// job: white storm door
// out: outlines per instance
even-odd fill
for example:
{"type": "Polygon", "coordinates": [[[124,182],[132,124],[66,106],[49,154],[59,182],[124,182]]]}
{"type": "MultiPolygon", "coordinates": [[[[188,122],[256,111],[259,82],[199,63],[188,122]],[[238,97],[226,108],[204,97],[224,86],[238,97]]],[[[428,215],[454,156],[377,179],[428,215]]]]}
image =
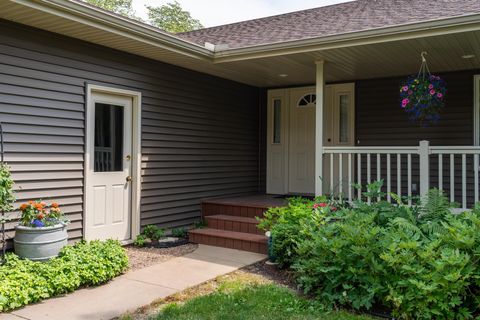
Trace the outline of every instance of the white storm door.
{"type": "Polygon", "coordinates": [[[109,239],[116,239],[121,241],[131,239],[131,202],[132,196],[131,177],[132,167],[131,163],[132,141],[132,98],[118,95],[92,92],[89,100],[87,113],[88,129],[86,135],[88,140],[86,157],[88,157],[86,172],[88,176],[86,190],[85,238],[89,240],[98,239],[102,240],[109,239]]]}
{"type": "Polygon", "coordinates": [[[315,194],[315,106],[316,100],[315,87],[309,87],[307,88],[291,89],[290,94],[290,129],[289,158],[289,193],[296,194],[315,194]]]}

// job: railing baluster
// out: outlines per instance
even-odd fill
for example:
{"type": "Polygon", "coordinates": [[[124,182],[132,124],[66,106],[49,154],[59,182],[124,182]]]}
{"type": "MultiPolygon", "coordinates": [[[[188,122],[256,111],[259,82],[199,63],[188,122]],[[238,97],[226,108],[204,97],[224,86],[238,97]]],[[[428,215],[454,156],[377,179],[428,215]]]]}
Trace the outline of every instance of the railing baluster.
{"type": "Polygon", "coordinates": [[[443,190],[443,158],[442,160],[443,155],[442,154],[438,154],[438,188],[440,191],[443,190]]]}
{"type": "Polygon", "coordinates": [[[390,202],[391,200],[391,162],[391,156],[389,152],[387,155],[387,201],[390,202]]]}
{"type": "Polygon", "coordinates": [[[455,189],[454,180],[454,154],[450,154],[450,202],[454,202],[455,200],[455,192],[454,187],[455,189]]]}
{"type": "MultiPolygon", "coordinates": [[[[380,153],[377,153],[377,181],[381,180],[381,157],[380,153]]],[[[380,195],[377,199],[377,201],[380,201],[381,200],[380,195]]]]}
{"type": "Polygon", "coordinates": [[[340,201],[342,199],[343,187],[343,155],[341,152],[339,155],[338,153],[339,165],[339,182],[338,186],[339,190],[339,197],[340,201]]]}
{"type": "Polygon", "coordinates": [[[352,201],[352,154],[350,153],[348,153],[348,197],[350,204],[352,201]]]}
{"type": "Polygon", "coordinates": [[[360,152],[357,156],[357,164],[358,168],[357,173],[357,183],[359,187],[357,190],[358,195],[357,195],[359,200],[361,200],[362,191],[360,190],[362,189],[361,186],[362,183],[361,178],[361,155],[360,152]]]}
{"type": "Polygon", "coordinates": [[[474,203],[477,203],[479,200],[479,163],[478,154],[474,154],[474,203]]]}
{"type": "MultiPolygon", "coordinates": [[[[371,155],[369,152],[367,155],[367,184],[370,184],[371,182],[371,155]]],[[[367,201],[370,205],[371,201],[371,197],[368,197],[367,200],[367,201]]]]}
{"type": "Polygon", "coordinates": [[[412,194],[412,187],[411,189],[412,184],[411,161],[412,163],[411,158],[412,158],[410,152],[407,156],[407,176],[408,200],[408,205],[412,205],[412,198],[411,200],[412,194]]]}
{"type": "Polygon", "coordinates": [[[462,154],[462,208],[465,209],[467,208],[467,188],[466,169],[466,154],[462,154]]]}
{"type": "Polygon", "coordinates": [[[330,196],[333,200],[334,194],[334,155],[332,152],[330,155],[330,196]]]}
{"type": "Polygon", "coordinates": [[[402,194],[401,187],[401,154],[397,154],[397,193],[400,198],[401,198],[402,194]]]}

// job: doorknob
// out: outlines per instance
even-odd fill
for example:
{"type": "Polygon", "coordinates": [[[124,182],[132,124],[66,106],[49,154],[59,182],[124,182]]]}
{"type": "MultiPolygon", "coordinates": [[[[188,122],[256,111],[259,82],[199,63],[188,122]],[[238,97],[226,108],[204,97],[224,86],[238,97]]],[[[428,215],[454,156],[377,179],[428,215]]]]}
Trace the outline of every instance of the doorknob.
{"type": "Polygon", "coordinates": [[[126,179],[127,182],[131,182],[132,181],[132,177],[131,176],[127,176],[126,179]]]}
{"type": "Polygon", "coordinates": [[[131,156],[129,155],[127,155],[126,158],[127,161],[130,161],[131,160],[131,156]]]}

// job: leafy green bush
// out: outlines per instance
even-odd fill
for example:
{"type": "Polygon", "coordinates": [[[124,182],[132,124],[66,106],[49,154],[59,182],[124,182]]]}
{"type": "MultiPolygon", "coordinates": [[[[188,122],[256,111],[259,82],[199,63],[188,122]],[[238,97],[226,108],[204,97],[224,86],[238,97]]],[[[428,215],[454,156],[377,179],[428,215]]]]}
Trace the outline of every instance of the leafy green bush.
{"type": "Polygon", "coordinates": [[[14,182],[11,176],[10,168],[5,164],[1,164],[0,167],[0,209],[7,212],[13,210],[13,203],[15,200],[15,196],[13,192],[13,188],[14,182]]]}
{"type": "Polygon", "coordinates": [[[320,197],[314,201],[298,198],[291,199],[287,207],[270,209],[260,223],[260,227],[272,231],[274,252],[279,263],[283,266],[291,266],[300,287],[307,293],[314,296],[328,308],[343,305],[357,309],[370,309],[379,304],[389,308],[395,316],[405,319],[455,319],[472,318],[480,313],[480,299],[475,298],[480,292],[480,206],[461,214],[451,214],[451,205],[441,191],[433,189],[414,206],[406,205],[403,200],[392,194],[395,203],[384,201],[385,195],[381,192],[382,180],[368,186],[361,199],[350,206],[340,204],[337,211],[332,202],[320,197]]]}
{"type": "Polygon", "coordinates": [[[480,268],[478,264],[480,249],[480,208],[457,215],[451,214],[448,200],[437,190],[431,190],[418,207],[410,207],[399,202],[395,205],[385,201],[371,203],[357,202],[352,209],[344,209],[336,215],[341,218],[330,222],[297,244],[296,259],[292,268],[296,273],[299,284],[308,293],[317,296],[319,300],[331,307],[338,304],[350,306],[357,309],[364,308],[368,309],[377,304],[382,304],[392,309],[395,316],[407,319],[469,318],[478,312],[479,301],[476,297],[480,287],[480,268]]]}
{"type": "Polygon", "coordinates": [[[186,228],[175,228],[171,230],[172,236],[179,238],[186,238],[187,236],[187,232],[186,228]]]}
{"type": "Polygon", "coordinates": [[[149,239],[153,241],[157,241],[165,236],[165,234],[164,230],[154,225],[147,225],[144,229],[142,233],[144,235],[149,239]]]}
{"type": "Polygon", "coordinates": [[[57,258],[52,259],[45,263],[19,259],[15,254],[8,254],[7,263],[0,267],[0,312],[13,309],[51,297],[76,290],[82,286],[88,286],[97,285],[105,282],[124,272],[128,267],[128,257],[118,241],[108,240],[104,242],[96,241],[88,242],[80,242],[72,246],[65,247],[57,258]]]}
{"type": "Polygon", "coordinates": [[[285,207],[270,208],[259,221],[258,228],[270,231],[272,239],[272,253],[279,265],[283,267],[291,265],[297,258],[297,250],[298,244],[308,238],[319,229],[319,227],[327,222],[326,217],[330,212],[332,207],[327,204],[325,198],[319,198],[315,200],[304,199],[299,197],[289,199],[289,204],[285,207]]]}

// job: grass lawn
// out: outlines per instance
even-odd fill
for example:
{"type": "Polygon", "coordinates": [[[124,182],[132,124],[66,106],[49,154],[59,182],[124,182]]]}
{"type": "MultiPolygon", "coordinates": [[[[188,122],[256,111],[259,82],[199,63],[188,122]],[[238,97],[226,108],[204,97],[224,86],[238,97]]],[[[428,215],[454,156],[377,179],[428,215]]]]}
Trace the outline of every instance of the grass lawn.
{"type": "Polygon", "coordinates": [[[265,277],[240,270],[236,272],[187,290],[157,302],[135,314],[125,315],[120,319],[191,320],[249,320],[253,319],[274,320],[310,320],[314,319],[337,320],[367,320],[373,318],[341,311],[325,312],[311,300],[299,296],[296,292],[265,277]]]}

